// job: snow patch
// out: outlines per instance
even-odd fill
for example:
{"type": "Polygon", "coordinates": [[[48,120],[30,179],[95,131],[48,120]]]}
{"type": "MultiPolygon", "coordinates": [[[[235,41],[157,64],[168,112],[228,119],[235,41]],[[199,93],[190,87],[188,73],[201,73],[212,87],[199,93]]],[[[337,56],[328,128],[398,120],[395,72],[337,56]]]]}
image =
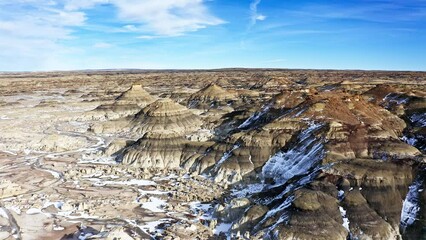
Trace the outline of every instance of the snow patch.
{"type": "Polygon", "coordinates": [[[338,196],[337,196],[339,201],[342,201],[344,199],[344,195],[345,193],[343,190],[339,190],[338,192],[338,196]]]}
{"type": "Polygon", "coordinates": [[[232,189],[232,191],[231,195],[235,197],[240,198],[246,197],[249,195],[260,192],[266,185],[262,183],[257,183],[253,184],[250,184],[245,186],[241,189],[232,189]]]}
{"type": "Polygon", "coordinates": [[[311,124],[311,126],[302,132],[298,137],[296,145],[292,148],[285,152],[280,151],[270,158],[265,164],[262,169],[262,174],[264,178],[269,178],[274,180],[276,185],[283,184],[293,177],[307,173],[309,169],[312,169],[322,158],[324,150],[323,144],[313,134],[323,126],[319,124],[311,124]]]}
{"type": "Polygon", "coordinates": [[[50,173],[54,178],[59,179],[63,176],[60,175],[62,174],[53,170],[41,168],[41,169],[50,173]]]}
{"type": "Polygon", "coordinates": [[[199,219],[206,220],[211,220],[213,217],[213,208],[212,204],[208,203],[194,202],[189,203],[189,204],[191,212],[198,216],[198,215],[201,211],[204,213],[203,215],[199,217],[199,219]]]}
{"type": "Polygon", "coordinates": [[[64,204],[64,202],[60,201],[52,202],[48,201],[43,205],[42,209],[46,208],[52,205],[56,208],[59,209],[61,209],[64,204]]]}
{"type": "Polygon", "coordinates": [[[74,211],[66,211],[68,212],[63,211],[62,212],[58,212],[58,214],[57,215],[65,217],[69,219],[99,219],[99,216],[92,216],[85,213],[79,213],[79,215],[75,215],[74,216],[74,211]],[[72,213],[73,215],[71,215],[72,213]]]}
{"type": "Polygon", "coordinates": [[[111,165],[115,165],[119,164],[115,161],[115,159],[111,157],[106,157],[95,159],[92,158],[92,157],[84,155],[82,155],[82,157],[79,161],[78,163],[81,164],[96,164],[111,165]]]}
{"type": "Polygon", "coordinates": [[[412,146],[415,146],[416,145],[418,140],[416,138],[412,138],[405,136],[404,136],[400,139],[403,141],[408,144],[412,146]]]}
{"type": "Polygon", "coordinates": [[[425,168],[418,173],[416,178],[413,182],[409,187],[409,190],[403,203],[403,207],[402,207],[400,224],[403,231],[408,227],[415,223],[418,219],[418,215],[420,210],[420,194],[423,190],[423,184],[424,180],[425,168]]]}
{"type": "Polygon", "coordinates": [[[236,144],[235,144],[232,149],[224,153],[220,160],[217,162],[214,168],[213,172],[217,172],[223,163],[232,156],[232,152],[240,147],[240,145],[236,144]]]}
{"type": "Polygon", "coordinates": [[[239,126],[238,125],[238,129],[244,129],[249,127],[267,113],[268,113],[272,105],[273,104],[269,104],[262,108],[264,109],[260,110],[262,111],[256,112],[247,119],[239,126]]]}
{"type": "Polygon", "coordinates": [[[177,179],[179,176],[173,173],[169,175],[164,177],[153,177],[153,180],[160,181],[164,181],[168,180],[177,179]]]}
{"type": "Polygon", "coordinates": [[[8,207],[8,209],[13,211],[17,214],[20,215],[21,213],[21,209],[17,206],[10,206],[12,207],[8,207]]]}
{"type": "Polygon", "coordinates": [[[54,226],[53,229],[55,231],[61,231],[65,229],[64,227],[60,226],[54,226]]]}
{"type": "Polygon", "coordinates": [[[6,219],[9,219],[9,217],[5,209],[4,208],[0,208],[0,217],[2,217],[6,219]]]}
{"type": "Polygon", "coordinates": [[[339,208],[342,218],[343,222],[342,226],[349,232],[350,232],[349,223],[350,223],[349,220],[346,215],[346,210],[341,206],[339,206],[339,208]]]}
{"type": "Polygon", "coordinates": [[[28,215],[33,215],[42,213],[40,209],[35,208],[31,208],[27,210],[26,213],[28,215]]]}
{"type": "Polygon", "coordinates": [[[149,210],[153,212],[159,213],[161,212],[165,212],[162,208],[166,205],[167,205],[166,201],[160,199],[155,197],[150,197],[150,202],[146,202],[141,205],[142,208],[149,210]]]}
{"type": "Polygon", "coordinates": [[[412,122],[414,126],[419,127],[426,127],[426,113],[416,113],[409,116],[410,121],[412,122]]]}
{"type": "MultiPolygon", "coordinates": [[[[396,93],[388,93],[383,99],[383,101],[388,102],[396,103],[397,105],[406,104],[409,102],[410,98],[408,97],[406,97],[396,93]]],[[[389,103],[387,107],[386,105],[386,108],[389,108],[389,103]]]]}
{"type": "Polygon", "coordinates": [[[214,234],[217,235],[218,235],[223,232],[224,233],[228,233],[230,230],[232,226],[232,223],[221,223],[216,226],[216,227],[213,231],[214,234]]]}
{"type": "Polygon", "coordinates": [[[133,179],[126,181],[102,181],[101,179],[95,178],[87,178],[89,181],[93,181],[95,186],[115,185],[126,185],[149,186],[154,186],[157,184],[154,182],[149,180],[133,179]]]}
{"type": "Polygon", "coordinates": [[[135,221],[131,220],[125,220],[132,226],[140,228],[142,231],[154,238],[158,232],[159,233],[161,234],[164,230],[163,229],[159,229],[159,225],[167,223],[169,223],[174,219],[168,218],[164,218],[166,219],[161,219],[156,221],[146,222],[145,221],[144,225],[137,225],[135,221]]]}

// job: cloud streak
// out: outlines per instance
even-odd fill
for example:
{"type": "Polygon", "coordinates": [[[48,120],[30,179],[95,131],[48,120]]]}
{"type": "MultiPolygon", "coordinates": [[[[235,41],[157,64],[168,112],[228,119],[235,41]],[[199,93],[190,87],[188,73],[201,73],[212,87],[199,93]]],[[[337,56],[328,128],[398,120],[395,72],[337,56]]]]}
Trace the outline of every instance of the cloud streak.
{"type": "Polygon", "coordinates": [[[250,7],[250,27],[253,27],[257,22],[258,21],[262,21],[266,19],[267,18],[265,15],[258,13],[258,6],[261,2],[261,0],[255,0],[251,2],[250,7]]]}
{"type": "MultiPolygon", "coordinates": [[[[51,63],[60,62],[54,60],[65,53],[75,50],[65,46],[63,42],[77,37],[79,31],[90,28],[91,21],[89,11],[96,12],[98,6],[105,6],[117,14],[109,17],[114,24],[114,28],[109,25],[101,25],[96,31],[105,34],[119,34],[130,33],[142,35],[139,39],[148,39],[179,36],[211,26],[222,24],[225,22],[211,13],[203,0],[98,0],[18,0],[12,1],[0,0],[0,50],[0,58],[10,60],[0,62],[0,69],[26,70],[30,68],[41,69],[52,68],[51,63]],[[121,23],[122,28],[118,27],[121,23]],[[113,29],[115,31],[107,31],[113,29]]],[[[82,51],[86,48],[111,48],[110,44],[99,41],[82,47],[76,51],[82,51]]]]}
{"type": "Polygon", "coordinates": [[[397,1],[393,2],[381,1],[373,1],[367,5],[361,5],[357,3],[349,2],[345,2],[330,4],[311,4],[292,11],[284,10],[284,12],[292,15],[292,17],[302,17],[305,21],[310,18],[330,20],[342,19],[381,23],[404,22],[416,21],[426,18],[426,1],[408,1],[397,1]]]}
{"type": "Polygon", "coordinates": [[[62,40],[72,39],[73,28],[83,26],[86,20],[86,16],[84,12],[78,11],[64,10],[54,1],[30,0],[17,0],[12,2],[0,1],[0,50],[0,57],[3,59],[8,59],[8,61],[1,61],[0,65],[0,69],[9,69],[24,70],[31,66],[40,69],[45,69],[60,55],[67,50],[58,42],[62,40]]]}
{"type": "Polygon", "coordinates": [[[65,5],[65,9],[72,10],[90,9],[100,4],[107,4],[113,6],[117,11],[119,20],[125,24],[122,30],[129,30],[135,32],[148,33],[163,36],[177,36],[185,34],[187,32],[191,32],[211,26],[219,25],[225,23],[222,19],[216,17],[210,13],[203,0],[163,0],[159,1],[145,0],[93,0],[89,1],[81,0],[69,0],[65,5]],[[128,26],[132,26],[132,29],[128,29],[128,26]]]}

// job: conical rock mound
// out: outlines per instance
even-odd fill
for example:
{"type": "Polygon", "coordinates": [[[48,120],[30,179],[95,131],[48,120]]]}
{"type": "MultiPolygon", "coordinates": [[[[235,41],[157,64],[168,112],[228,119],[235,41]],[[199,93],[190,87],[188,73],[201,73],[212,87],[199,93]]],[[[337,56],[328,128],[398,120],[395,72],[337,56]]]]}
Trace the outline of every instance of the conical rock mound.
{"type": "Polygon", "coordinates": [[[114,102],[110,104],[102,104],[92,111],[86,112],[82,118],[82,119],[101,120],[112,120],[133,115],[137,113],[144,107],[156,99],[143,89],[141,85],[133,85],[131,88],[124,92],[116,98],[114,102]]]}
{"type": "Polygon", "coordinates": [[[133,85],[130,89],[126,91],[116,98],[116,104],[136,104],[141,107],[143,107],[152,102],[155,100],[148,92],[143,89],[141,85],[133,85]]]}
{"type": "Polygon", "coordinates": [[[237,96],[234,92],[229,91],[213,83],[211,83],[197,92],[191,95],[189,99],[189,104],[194,105],[194,103],[200,104],[201,103],[221,102],[225,102],[230,100],[234,100],[238,97],[237,96]]]}
{"type": "Polygon", "coordinates": [[[177,168],[180,166],[182,159],[185,154],[185,146],[189,141],[184,137],[188,134],[198,130],[201,125],[201,120],[188,109],[170,99],[161,99],[150,104],[137,114],[131,123],[131,130],[135,133],[143,134],[142,138],[128,148],[124,149],[123,154],[119,157],[122,163],[138,167],[167,169],[177,168]]]}
{"type": "Polygon", "coordinates": [[[177,103],[170,99],[160,99],[145,107],[143,110],[136,115],[131,124],[132,131],[141,134],[147,133],[168,135],[175,136],[183,136],[199,129],[202,123],[198,116],[197,116],[184,106],[177,103]]]}

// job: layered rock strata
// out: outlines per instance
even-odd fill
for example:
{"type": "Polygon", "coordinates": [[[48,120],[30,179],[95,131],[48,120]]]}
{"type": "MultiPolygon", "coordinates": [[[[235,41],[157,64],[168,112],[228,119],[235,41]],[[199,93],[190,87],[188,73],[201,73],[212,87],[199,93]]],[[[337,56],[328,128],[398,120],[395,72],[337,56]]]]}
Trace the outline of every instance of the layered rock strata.
{"type": "Polygon", "coordinates": [[[214,83],[211,83],[189,97],[188,106],[192,108],[194,107],[201,108],[208,108],[226,105],[237,99],[238,97],[236,93],[229,91],[219,86],[214,83]]]}
{"type": "Polygon", "coordinates": [[[161,99],[148,105],[131,120],[130,125],[131,132],[142,135],[140,139],[130,146],[124,149],[123,152],[119,155],[119,159],[122,163],[138,167],[149,168],[164,168],[169,169],[178,168],[183,158],[186,157],[185,152],[185,146],[191,142],[184,137],[200,128],[201,123],[200,119],[185,107],[177,103],[170,99],[161,99]]]}
{"type": "Polygon", "coordinates": [[[179,104],[170,99],[159,99],[141,110],[131,121],[130,125],[131,131],[139,134],[150,133],[157,133],[165,135],[173,135],[184,136],[199,129],[202,123],[198,116],[194,114],[188,109],[186,107],[179,104]]]}
{"type": "Polygon", "coordinates": [[[216,144],[204,155],[194,162],[192,170],[211,174],[217,182],[233,186],[235,196],[244,197],[249,201],[230,218],[224,215],[219,215],[219,220],[231,225],[231,234],[274,239],[332,239],[345,239],[349,236],[368,239],[394,239],[401,238],[399,227],[402,205],[407,194],[407,190],[414,178],[413,173],[418,166],[424,164],[425,159],[421,151],[401,140],[403,132],[407,127],[407,123],[396,115],[360,96],[337,90],[329,92],[305,91],[302,98],[278,95],[260,112],[256,112],[246,120],[247,124],[231,135],[225,142],[216,144]],[[285,129],[287,131],[284,139],[277,134],[285,129]],[[258,205],[265,206],[265,210],[259,211],[258,205]],[[247,218],[252,220],[247,227],[247,218]],[[275,109],[286,109],[281,112],[275,109]]]}
{"type": "Polygon", "coordinates": [[[115,99],[113,103],[109,104],[104,104],[99,106],[91,112],[86,113],[83,117],[90,118],[91,115],[93,120],[102,120],[104,119],[111,120],[133,115],[137,113],[144,107],[156,99],[143,89],[141,85],[133,85],[131,88],[121,94],[115,99]]]}

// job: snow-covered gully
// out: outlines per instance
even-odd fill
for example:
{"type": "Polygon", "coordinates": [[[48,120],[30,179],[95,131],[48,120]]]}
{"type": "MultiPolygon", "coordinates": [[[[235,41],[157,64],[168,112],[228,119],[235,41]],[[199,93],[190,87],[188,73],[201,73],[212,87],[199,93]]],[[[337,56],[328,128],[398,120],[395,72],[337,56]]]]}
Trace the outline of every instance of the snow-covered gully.
{"type": "Polygon", "coordinates": [[[420,195],[423,190],[424,192],[424,187],[423,187],[426,176],[426,167],[424,167],[419,170],[416,177],[413,182],[410,186],[402,207],[400,224],[401,232],[404,234],[408,232],[410,227],[414,225],[419,219],[418,217],[421,210],[420,203],[420,195]]]}
{"type": "MultiPolygon", "coordinates": [[[[309,127],[301,132],[294,143],[286,151],[280,151],[275,154],[263,165],[260,182],[249,185],[242,189],[234,188],[231,195],[235,197],[245,197],[251,199],[256,203],[262,205],[267,205],[270,209],[254,228],[253,233],[262,230],[262,224],[272,217],[277,217],[278,220],[266,230],[266,237],[274,239],[273,234],[276,227],[281,224],[285,224],[291,216],[288,210],[294,200],[293,192],[298,189],[313,181],[323,166],[320,164],[324,154],[324,139],[322,132],[325,125],[312,122],[308,122],[309,127]]],[[[229,237],[233,234],[228,232],[227,236],[229,237]]]]}

